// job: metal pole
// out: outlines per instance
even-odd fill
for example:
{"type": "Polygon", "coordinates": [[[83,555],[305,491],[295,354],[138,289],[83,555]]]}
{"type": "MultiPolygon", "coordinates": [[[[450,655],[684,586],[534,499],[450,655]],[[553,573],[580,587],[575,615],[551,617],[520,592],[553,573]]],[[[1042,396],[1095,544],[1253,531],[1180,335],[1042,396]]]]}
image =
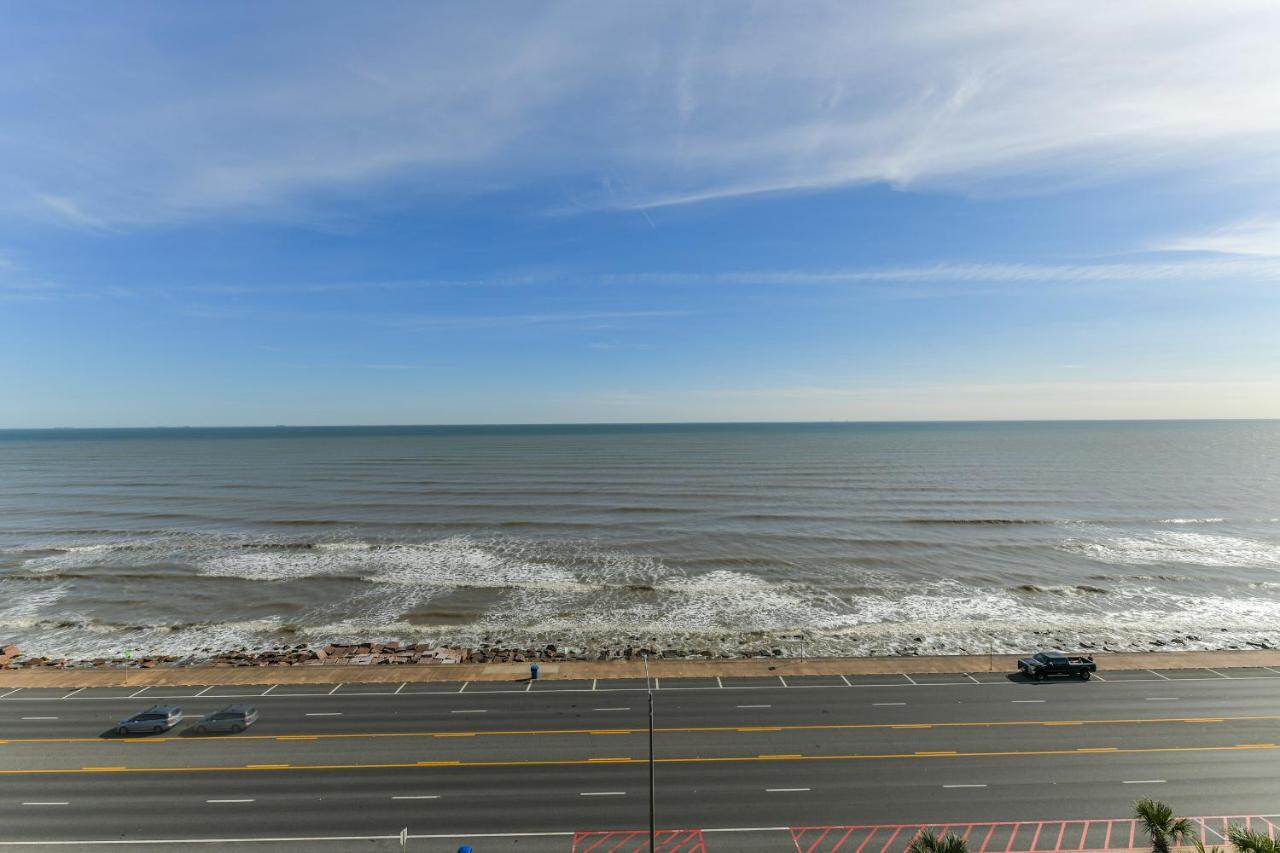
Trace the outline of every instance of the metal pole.
{"type": "Polygon", "coordinates": [[[654,763],[654,712],[653,697],[649,674],[648,661],[648,655],[643,655],[646,677],[646,686],[648,697],[648,729],[649,751],[648,759],[649,771],[649,849],[650,853],[656,853],[656,823],[654,763]]]}

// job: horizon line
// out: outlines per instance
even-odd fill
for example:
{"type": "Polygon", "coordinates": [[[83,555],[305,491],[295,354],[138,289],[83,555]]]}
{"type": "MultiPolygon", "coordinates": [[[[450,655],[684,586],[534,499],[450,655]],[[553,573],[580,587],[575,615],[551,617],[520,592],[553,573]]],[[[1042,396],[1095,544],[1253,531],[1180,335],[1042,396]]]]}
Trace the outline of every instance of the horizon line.
{"type": "Polygon", "coordinates": [[[85,426],[0,427],[0,433],[29,432],[119,431],[142,430],[269,430],[404,429],[567,427],[679,426],[822,425],[855,424],[861,425],[884,424],[916,425],[925,424],[1140,423],[1280,422],[1280,418],[1268,417],[1206,418],[1153,417],[1149,418],[1064,418],[874,419],[786,420],[680,421],[545,421],[511,422],[294,424],[169,425],[85,426]]]}

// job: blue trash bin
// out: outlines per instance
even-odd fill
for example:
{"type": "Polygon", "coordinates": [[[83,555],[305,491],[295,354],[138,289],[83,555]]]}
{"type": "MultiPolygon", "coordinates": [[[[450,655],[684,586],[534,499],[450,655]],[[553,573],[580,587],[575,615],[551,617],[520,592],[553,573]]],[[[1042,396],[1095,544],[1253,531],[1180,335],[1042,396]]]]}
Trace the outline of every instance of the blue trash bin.
{"type": "Polygon", "coordinates": [[[539,666],[536,662],[530,665],[530,676],[531,680],[538,680],[539,676],[539,666]]]}
{"type": "Polygon", "coordinates": [[[473,853],[473,848],[469,845],[464,845],[458,849],[458,853],[473,853]]]}

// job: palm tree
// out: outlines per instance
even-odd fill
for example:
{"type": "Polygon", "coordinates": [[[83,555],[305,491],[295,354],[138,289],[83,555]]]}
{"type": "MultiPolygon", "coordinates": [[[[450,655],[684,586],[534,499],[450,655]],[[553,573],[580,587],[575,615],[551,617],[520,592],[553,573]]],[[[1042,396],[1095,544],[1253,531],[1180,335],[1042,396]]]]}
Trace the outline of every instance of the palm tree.
{"type": "Polygon", "coordinates": [[[1174,818],[1172,808],[1164,803],[1144,798],[1135,803],[1135,814],[1150,838],[1153,853],[1169,853],[1171,845],[1192,841],[1195,837],[1194,824],[1187,818],[1174,818]]]}
{"type": "Polygon", "coordinates": [[[907,853],[968,853],[967,843],[964,839],[949,832],[940,837],[929,830],[922,830],[912,841],[907,849],[907,853]]]}
{"type": "Polygon", "coordinates": [[[1248,830],[1236,825],[1230,825],[1228,829],[1228,838],[1235,849],[1241,853],[1280,853],[1280,846],[1276,840],[1260,832],[1248,830]]]}

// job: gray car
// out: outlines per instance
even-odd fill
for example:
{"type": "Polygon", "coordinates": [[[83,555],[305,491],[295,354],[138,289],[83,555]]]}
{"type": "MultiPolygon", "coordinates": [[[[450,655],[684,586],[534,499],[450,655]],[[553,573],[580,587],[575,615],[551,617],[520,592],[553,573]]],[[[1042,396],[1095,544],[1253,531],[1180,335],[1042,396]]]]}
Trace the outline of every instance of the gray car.
{"type": "Polygon", "coordinates": [[[148,733],[159,734],[170,729],[181,721],[183,717],[181,709],[175,706],[167,706],[155,705],[146,710],[118,723],[114,730],[117,735],[148,733]]]}
{"type": "Polygon", "coordinates": [[[198,735],[213,732],[228,732],[237,733],[242,731],[258,720],[258,711],[254,706],[242,704],[232,704],[218,711],[205,715],[195,727],[195,731],[198,735]]]}

